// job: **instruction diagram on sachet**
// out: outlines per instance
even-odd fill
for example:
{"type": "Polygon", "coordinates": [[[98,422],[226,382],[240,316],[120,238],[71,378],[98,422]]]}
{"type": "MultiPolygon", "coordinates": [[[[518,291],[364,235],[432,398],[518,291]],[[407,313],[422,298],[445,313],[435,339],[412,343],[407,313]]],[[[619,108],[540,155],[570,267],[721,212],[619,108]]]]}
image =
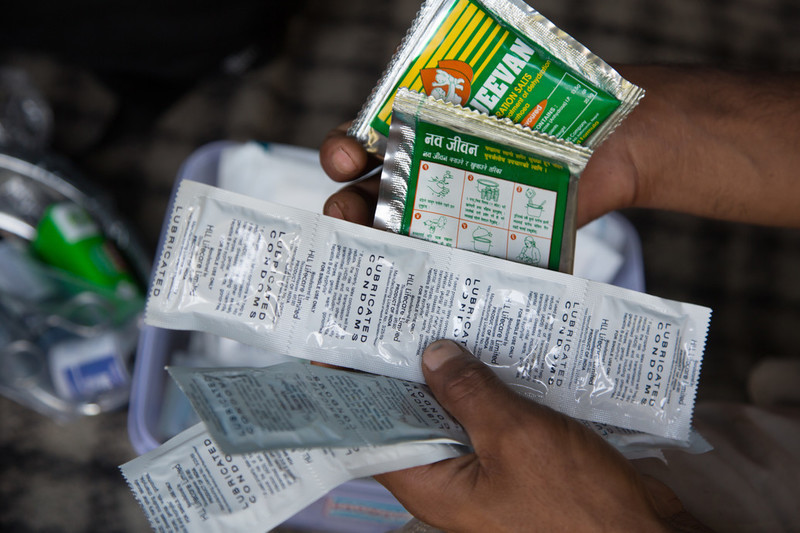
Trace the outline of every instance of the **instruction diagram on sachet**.
{"type": "Polygon", "coordinates": [[[526,185],[429,161],[424,161],[420,164],[409,229],[409,235],[447,245],[539,266],[547,266],[550,254],[558,195],[555,191],[526,185]]]}

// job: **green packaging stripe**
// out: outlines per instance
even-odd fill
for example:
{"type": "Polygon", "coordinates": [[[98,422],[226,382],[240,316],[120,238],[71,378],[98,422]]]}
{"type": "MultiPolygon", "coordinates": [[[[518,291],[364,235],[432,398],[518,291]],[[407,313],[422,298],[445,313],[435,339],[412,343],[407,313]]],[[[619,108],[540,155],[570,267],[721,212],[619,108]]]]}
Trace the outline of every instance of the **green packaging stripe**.
{"type": "Polygon", "coordinates": [[[529,153],[509,149],[496,143],[420,121],[415,140],[420,148],[415,151],[408,187],[408,195],[400,233],[452,246],[489,254],[555,270],[559,270],[562,248],[562,238],[570,173],[564,166],[529,153]],[[473,153],[464,153],[458,149],[465,145],[476,148],[473,153]]]}
{"type": "Polygon", "coordinates": [[[578,178],[589,157],[590,151],[554,138],[526,132],[506,119],[502,121],[401,88],[395,99],[394,113],[376,216],[376,225],[384,229],[449,246],[473,251],[540,267],[570,272],[574,258],[575,202],[578,178]]]}
{"type": "Polygon", "coordinates": [[[402,87],[498,117],[507,117],[514,122],[574,143],[597,146],[638,101],[643,91],[622,78],[613,69],[524,3],[514,0],[434,0],[426,3],[382,79],[351,130],[371,151],[380,151],[389,132],[394,94],[402,87]]]}

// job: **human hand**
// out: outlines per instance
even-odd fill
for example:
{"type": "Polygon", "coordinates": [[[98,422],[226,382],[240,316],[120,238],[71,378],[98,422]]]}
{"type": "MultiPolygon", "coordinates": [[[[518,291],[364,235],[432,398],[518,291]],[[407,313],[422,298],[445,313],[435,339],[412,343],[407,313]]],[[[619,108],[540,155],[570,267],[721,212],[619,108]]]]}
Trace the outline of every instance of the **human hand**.
{"type": "Polygon", "coordinates": [[[447,531],[587,531],[591,530],[644,531],[668,530],[671,524],[665,517],[687,517],[679,501],[667,487],[652,479],[641,477],[620,454],[593,432],[571,419],[514,393],[487,367],[455,342],[442,340],[432,343],[423,354],[423,373],[436,399],[466,428],[475,453],[433,464],[376,476],[414,516],[431,525],[447,531]]]}
{"type": "MultiPolygon", "coordinates": [[[[628,207],[655,208],[726,220],[777,226],[800,227],[800,213],[795,204],[800,192],[800,181],[795,178],[800,161],[796,123],[800,118],[800,108],[796,96],[800,88],[800,74],[736,73],[697,68],[646,66],[619,66],[622,76],[647,90],[647,95],[606,141],[597,147],[580,179],[577,206],[577,223],[581,226],[608,212],[628,207]]],[[[346,124],[331,133],[323,143],[320,153],[322,166],[332,179],[342,182],[350,181],[378,163],[356,140],[346,136],[346,124]]],[[[380,181],[376,178],[344,189],[331,197],[325,206],[325,214],[371,226],[380,181]]]]}
{"type": "MultiPolygon", "coordinates": [[[[345,123],[330,132],[320,147],[320,162],[323,169],[332,180],[339,182],[349,182],[354,180],[380,164],[377,158],[368,154],[362,145],[355,139],[346,134],[351,123],[345,123]]],[[[350,185],[335,193],[327,200],[323,207],[323,214],[367,226],[372,226],[379,191],[380,175],[350,185]]]]}
{"type": "MultiPolygon", "coordinates": [[[[610,211],[632,205],[636,188],[635,181],[637,174],[626,143],[631,134],[627,133],[624,125],[616,132],[595,152],[581,178],[578,197],[577,217],[579,225],[583,225],[610,211]]],[[[320,163],[330,178],[338,182],[351,182],[381,163],[369,154],[358,141],[347,135],[348,122],[331,131],[323,142],[320,149],[320,163]]],[[[372,225],[378,196],[380,176],[360,181],[333,194],[326,202],[323,209],[323,214],[365,225],[372,225]]]]}
{"type": "Polygon", "coordinates": [[[618,66],[623,77],[644,88],[647,94],[624,122],[593,154],[581,178],[578,196],[578,223],[583,224],[611,210],[627,207],[640,207],[687,213],[703,217],[754,224],[800,228],[800,210],[795,208],[800,193],[800,180],[796,180],[796,169],[800,166],[799,135],[796,125],[800,117],[800,105],[796,96],[800,90],[800,73],[728,72],[705,67],[618,66]]]}

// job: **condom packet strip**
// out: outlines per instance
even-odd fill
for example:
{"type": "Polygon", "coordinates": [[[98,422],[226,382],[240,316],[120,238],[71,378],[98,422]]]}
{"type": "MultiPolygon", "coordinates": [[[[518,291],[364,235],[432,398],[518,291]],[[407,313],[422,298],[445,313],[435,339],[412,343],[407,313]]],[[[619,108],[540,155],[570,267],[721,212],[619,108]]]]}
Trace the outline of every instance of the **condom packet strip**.
{"type": "Polygon", "coordinates": [[[420,360],[423,349],[435,339],[449,338],[461,343],[517,391],[570,416],[681,440],[687,439],[710,313],[708,308],[672,301],[551,271],[407,237],[240,195],[191,181],[181,183],[168,224],[162,253],[154,272],[145,315],[146,323],[162,328],[201,330],[287,355],[423,383],[420,360]]]}
{"type": "Polygon", "coordinates": [[[354,479],[435,462],[460,455],[465,448],[441,444],[411,444],[354,448],[291,449],[236,455],[225,454],[200,423],[174,437],[158,448],[121,466],[122,474],[155,531],[193,533],[213,531],[270,531],[274,528],[342,483],[354,479]]]}
{"type": "Polygon", "coordinates": [[[657,458],[666,464],[668,462],[663,452],[667,450],[679,450],[685,453],[696,455],[706,453],[713,450],[713,446],[698,432],[694,428],[690,428],[687,440],[682,441],[660,437],[650,434],[635,431],[604,424],[578,420],[583,425],[596,433],[628,459],[657,458]]]}
{"type": "Polygon", "coordinates": [[[591,155],[590,149],[524,129],[505,119],[501,120],[401,88],[394,98],[393,117],[382,175],[374,225],[379,228],[447,245],[568,273],[572,273],[576,233],[576,204],[578,180],[591,155]]]}
{"type": "MultiPolygon", "coordinates": [[[[215,442],[227,453],[242,453],[300,447],[330,447],[387,445],[405,442],[435,442],[461,444],[468,452],[470,444],[468,437],[461,427],[437,401],[425,385],[389,377],[328,368],[297,362],[290,362],[263,368],[192,368],[170,367],[169,371],[202,419],[215,442]]],[[[606,440],[628,458],[655,457],[665,461],[662,449],[678,449],[692,453],[703,453],[711,448],[693,429],[687,441],[678,441],[597,423],[579,421],[606,440]]]]}
{"type": "Polygon", "coordinates": [[[397,444],[403,442],[439,442],[469,446],[469,439],[459,424],[440,406],[426,386],[419,383],[370,374],[349,372],[296,362],[289,362],[266,368],[222,368],[200,369],[180,367],[169,367],[170,374],[188,398],[213,437],[228,454],[301,447],[338,447],[397,444]]]}
{"type": "Polygon", "coordinates": [[[593,148],[597,147],[634,108],[644,93],[642,89],[626,80],[610,66],[535,10],[520,0],[428,0],[423,5],[379,82],[362,108],[350,131],[369,151],[380,155],[384,153],[392,115],[392,100],[398,88],[403,87],[499,117],[505,117],[538,131],[593,148]]]}

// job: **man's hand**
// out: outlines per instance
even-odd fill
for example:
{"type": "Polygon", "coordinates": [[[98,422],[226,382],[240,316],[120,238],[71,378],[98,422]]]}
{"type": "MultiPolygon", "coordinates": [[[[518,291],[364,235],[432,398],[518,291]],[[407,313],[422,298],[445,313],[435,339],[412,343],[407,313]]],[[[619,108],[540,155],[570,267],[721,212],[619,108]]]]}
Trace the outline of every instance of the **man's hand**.
{"type": "MultiPolygon", "coordinates": [[[[320,159],[321,165],[330,178],[338,182],[350,182],[361,176],[380,163],[375,158],[370,156],[358,141],[346,134],[350,124],[346,123],[331,131],[327,136],[320,149],[320,159]]],[[[372,226],[377,201],[380,179],[379,175],[372,178],[356,183],[333,194],[326,202],[323,208],[323,213],[329,216],[368,226],[372,226]]]]}
{"type": "Polygon", "coordinates": [[[441,339],[430,345],[423,354],[424,375],[437,400],[464,426],[474,447],[474,453],[433,464],[376,476],[416,518],[441,529],[462,532],[543,531],[657,531],[670,529],[665,517],[681,516],[682,506],[669,489],[655,480],[642,478],[622,456],[595,434],[575,421],[548,408],[527,400],[504,385],[491,370],[456,343],[441,339]]]}
{"type": "MultiPolygon", "coordinates": [[[[582,225],[612,210],[630,206],[633,202],[636,190],[635,179],[637,175],[626,142],[627,137],[623,131],[618,132],[602,145],[590,162],[581,179],[578,200],[578,224],[582,225]]],[[[352,181],[366,173],[381,162],[369,155],[358,141],[346,134],[350,123],[346,123],[331,131],[327,136],[320,149],[320,162],[325,171],[334,181],[343,182],[352,181]]],[[[372,225],[378,194],[380,175],[370,179],[356,183],[337,192],[328,199],[323,209],[323,214],[365,225],[372,225]]]]}
{"type": "MultiPolygon", "coordinates": [[[[583,225],[610,211],[630,207],[656,208],[739,222],[800,228],[800,210],[796,209],[800,191],[800,180],[796,180],[796,170],[800,165],[797,124],[800,119],[800,74],[734,73],[695,68],[644,66],[625,66],[618,68],[623,76],[646,89],[646,96],[610,137],[596,149],[580,179],[577,212],[578,225],[583,225]]],[[[346,136],[346,124],[328,135],[320,149],[321,164],[332,180],[344,182],[352,180],[378,164],[355,139],[346,136]]],[[[335,193],[325,205],[325,214],[371,226],[377,199],[378,178],[335,193]]]]}

